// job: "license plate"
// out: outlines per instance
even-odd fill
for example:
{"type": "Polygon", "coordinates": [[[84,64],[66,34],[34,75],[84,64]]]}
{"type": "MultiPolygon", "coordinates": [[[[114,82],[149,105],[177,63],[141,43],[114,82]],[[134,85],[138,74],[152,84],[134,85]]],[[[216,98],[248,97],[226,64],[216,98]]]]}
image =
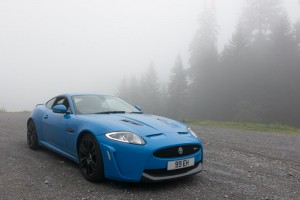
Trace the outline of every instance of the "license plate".
{"type": "Polygon", "coordinates": [[[194,166],[194,158],[188,158],[190,159],[186,159],[174,161],[169,161],[168,163],[167,170],[172,170],[184,168],[192,166],[194,166]]]}

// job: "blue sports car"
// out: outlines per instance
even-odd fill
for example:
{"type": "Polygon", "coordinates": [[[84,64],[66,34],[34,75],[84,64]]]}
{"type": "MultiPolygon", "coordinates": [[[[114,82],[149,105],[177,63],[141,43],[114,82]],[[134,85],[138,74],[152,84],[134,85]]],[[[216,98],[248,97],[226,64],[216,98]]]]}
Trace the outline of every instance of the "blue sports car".
{"type": "Polygon", "coordinates": [[[203,155],[203,146],[196,133],[189,127],[179,122],[164,117],[146,114],[143,114],[138,106],[133,106],[118,97],[107,95],[85,94],[67,94],[54,97],[44,104],[39,104],[32,112],[27,124],[27,140],[28,146],[32,149],[36,149],[42,146],[54,151],[78,163],[84,177],[88,180],[94,182],[100,181],[105,178],[120,181],[136,182],[143,181],[163,181],[188,176],[202,171],[203,155]]]}

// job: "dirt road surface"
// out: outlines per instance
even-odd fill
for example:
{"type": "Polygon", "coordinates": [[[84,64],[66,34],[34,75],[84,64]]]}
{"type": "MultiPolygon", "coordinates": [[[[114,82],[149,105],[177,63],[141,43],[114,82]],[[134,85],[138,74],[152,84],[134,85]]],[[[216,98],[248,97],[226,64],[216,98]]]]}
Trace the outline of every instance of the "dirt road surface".
{"type": "Polygon", "coordinates": [[[300,136],[281,134],[249,132],[210,127],[192,126],[198,133],[204,144],[205,158],[204,171],[197,175],[173,181],[158,183],[124,183],[107,180],[97,184],[86,181],[81,174],[77,164],[57,154],[45,149],[35,151],[28,149],[26,141],[26,121],[29,115],[25,113],[0,113],[0,199],[77,199],[81,200],[98,199],[208,199],[291,199],[300,200],[300,136]]]}

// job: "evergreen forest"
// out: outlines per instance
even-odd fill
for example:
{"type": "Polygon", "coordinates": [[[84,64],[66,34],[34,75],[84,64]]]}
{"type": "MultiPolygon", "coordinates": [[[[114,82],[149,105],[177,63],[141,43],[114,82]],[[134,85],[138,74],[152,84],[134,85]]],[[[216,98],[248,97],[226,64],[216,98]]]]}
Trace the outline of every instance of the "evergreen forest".
{"type": "Polygon", "coordinates": [[[230,121],[254,123],[269,123],[290,125],[300,127],[300,21],[291,23],[286,11],[282,5],[282,0],[246,0],[245,8],[239,18],[231,38],[220,52],[217,47],[219,30],[214,6],[206,6],[199,17],[198,29],[191,40],[190,49],[189,66],[183,66],[180,54],[175,58],[168,84],[162,84],[159,79],[158,69],[154,68],[156,64],[150,63],[147,71],[141,73],[140,77],[125,77],[119,86],[119,96],[132,104],[141,106],[144,113],[148,113],[166,116],[179,120],[201,120],[230,121]]]}

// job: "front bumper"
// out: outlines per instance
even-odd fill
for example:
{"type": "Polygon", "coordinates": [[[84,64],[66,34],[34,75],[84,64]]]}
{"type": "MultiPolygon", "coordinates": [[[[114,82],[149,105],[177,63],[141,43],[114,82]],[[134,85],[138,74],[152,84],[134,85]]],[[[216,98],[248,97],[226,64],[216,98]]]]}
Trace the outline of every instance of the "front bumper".
{"type": "MultiPolygon", "coordinates": [[[[142,181],[149,182],[162,181],[180,178],[201,172],[203,168],[202,166],[203,160],[203,150],[201,142],[197,140],[191,140],[186,143],[180,145],[196,144],[200,146],[200,150],[192,154],[179,157],[165,158],[160,158],[153,155],[153,152],[160,148],[159,146],[150,144],[142,145],[134,145],[110,140],[105,138],[97,138],[100,144],[104,165],[104,172],[106,178],[119,181],[134,182],[138,182],[142,181]],[[190,158],[194,158],[195,162],[194,166],[175,170],[167,170],[168,161],[173,161],[185,159],[189,159],[190,158]],[[101,140],[105,139],[105,141],[101,140]]],[[[173,147],[179,144],[178,141],[168,140],[162,147],[173,147]]]]}

